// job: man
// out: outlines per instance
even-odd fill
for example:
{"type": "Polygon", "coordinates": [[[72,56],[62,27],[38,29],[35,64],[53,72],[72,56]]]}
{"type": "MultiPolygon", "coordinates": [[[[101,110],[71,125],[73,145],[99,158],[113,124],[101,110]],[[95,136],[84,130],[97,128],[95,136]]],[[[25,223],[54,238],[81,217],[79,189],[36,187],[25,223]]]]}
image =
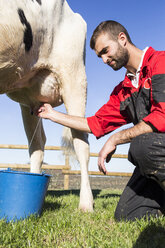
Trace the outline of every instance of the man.
{"type": "Polygon", "coordinates": [[[117,71],[124,66],[127,70],[125,78],[120,84],[116,86],[111,95],[109,100],[94,116],[86,118],[71,116],[53,110],[49,104],[44,104],[38,111],[38,116],[49,119],[57,123],[86,132],[92,133],[98,138],[106,134],[127,123],[134,123],[133,127],[123,130],[111,135],[99,153],[98,164],[100,171],[106,174],[106,170],[104,161],[108,162],[115,151],[117,145],[131,142],[128,158],[136,167],[134,172],[121,197],[115,212],[115,217],[118,221],[122,219],[129,220],[139,219],[142,217],[158,216],[165,212],[165,116],[165,52],[159,52],[150,47],[143,51],[139,49],[133,44],[127,31],[122,25],[114,21],[107,21],[101,23],[95,30],[92,36],[90,44],[91,48],[95,51],[98,57],[102,58],[103,62],[117,71]]]}

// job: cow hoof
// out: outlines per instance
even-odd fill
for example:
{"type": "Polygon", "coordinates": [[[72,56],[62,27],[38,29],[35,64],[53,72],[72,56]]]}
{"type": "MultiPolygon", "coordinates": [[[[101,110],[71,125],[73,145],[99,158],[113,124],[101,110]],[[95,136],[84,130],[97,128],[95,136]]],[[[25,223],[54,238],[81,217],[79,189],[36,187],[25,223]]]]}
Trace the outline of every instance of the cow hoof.
{"type": "Polygon", "coordinates": [[[93,210],[94,212],[93,205],[91,206],[79,205],[79,210],[81,210],[83,212],[91,212],[92,214],[93,210]]]}

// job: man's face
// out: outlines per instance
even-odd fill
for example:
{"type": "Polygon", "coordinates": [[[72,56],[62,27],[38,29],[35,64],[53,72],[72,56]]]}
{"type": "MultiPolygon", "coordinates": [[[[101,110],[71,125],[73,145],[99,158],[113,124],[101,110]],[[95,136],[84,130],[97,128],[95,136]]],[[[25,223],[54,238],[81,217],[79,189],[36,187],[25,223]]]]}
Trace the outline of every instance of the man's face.
{"type": "Polygon", "coordinates": [[[111,39],[110,38],[109,34],[105,33],[103,33],[97,38],[95,46],[95,51],[98,57],[101,57],[104,63],[109,65],[110,66],[115,70],[118,70],[127,65],[129,58],[129,54],[127,49],[120,45],[120,43],[111,39]]]}

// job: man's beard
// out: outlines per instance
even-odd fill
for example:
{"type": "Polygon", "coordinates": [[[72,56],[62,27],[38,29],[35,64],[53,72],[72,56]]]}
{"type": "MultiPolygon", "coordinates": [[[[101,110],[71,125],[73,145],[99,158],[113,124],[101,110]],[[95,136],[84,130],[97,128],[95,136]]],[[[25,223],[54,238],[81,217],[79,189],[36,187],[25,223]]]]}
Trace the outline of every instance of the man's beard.
{"type": "Polygon", "coordinates": [[[112,57],[111,61],[116,63],[110,65],[110,63],[107,64],[113,68],[113,70],[115,70],[116,71],[120,69],[125,66],[126,66],[126,65],[128,62],[129,58],[129,54],[127,49],[122,47],[120,44],[118,44],[118,48],[116,54],[112,57]]]}

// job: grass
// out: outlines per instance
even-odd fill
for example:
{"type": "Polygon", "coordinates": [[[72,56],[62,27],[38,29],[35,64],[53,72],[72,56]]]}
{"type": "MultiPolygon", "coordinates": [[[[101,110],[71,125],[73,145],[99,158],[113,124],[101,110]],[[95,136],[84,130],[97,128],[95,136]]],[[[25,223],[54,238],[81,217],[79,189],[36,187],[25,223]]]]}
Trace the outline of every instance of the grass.
{"type": "Polygon", "coordinates": [[[125,248],[165,248],[165,217],[154,218],[150,220],[138,220],[134,222],[116,222],[114,219],[114,211],[120,196],[121,191],[103,190],[94,190],[95,205],[95,209],[94,213],[83,213],[77,210],[79,199],[79,191],[48,191],[46,198],[42,215],[38,218],[32,216],[27,219],[20,221],[7,223],[3,220],[0,221],[0,248],[21,248],[25,247],[40,248],[54,247],[63,248],[125,248]]]}

